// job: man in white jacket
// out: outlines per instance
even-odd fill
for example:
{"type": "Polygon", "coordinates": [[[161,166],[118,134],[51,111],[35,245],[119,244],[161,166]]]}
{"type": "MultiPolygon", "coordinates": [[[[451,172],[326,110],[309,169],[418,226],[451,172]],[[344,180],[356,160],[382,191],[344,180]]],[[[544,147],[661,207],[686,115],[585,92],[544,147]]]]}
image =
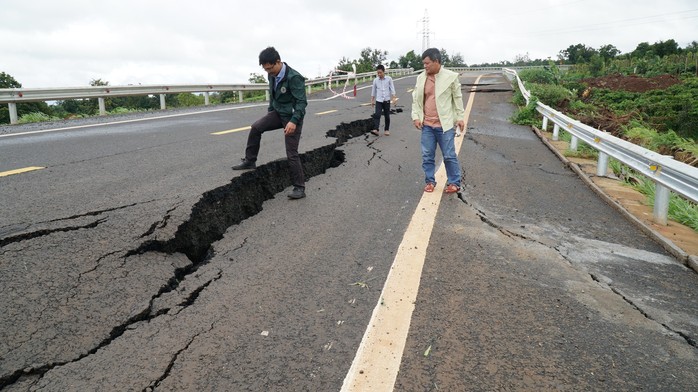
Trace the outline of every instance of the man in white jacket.
{"type": "Polygon", "coordinates": [[[433,192],[436,185],[435,174],[435,160],[436,144],[440,146],[447,174],[447,185],[444,191],[448,193],[455,193],[460,191],[461,174],[454,141],[457,126],[464,130],[464,112],[462,92],[458,73],[446,69],[441,66],[441,52],[435,48],[429,48],[421,55],[425,71],[418,76],[413,94],[412,115],[413,122],[416,128],[421,130],[422,166],[425,173],[425,192],[433,192]]]}

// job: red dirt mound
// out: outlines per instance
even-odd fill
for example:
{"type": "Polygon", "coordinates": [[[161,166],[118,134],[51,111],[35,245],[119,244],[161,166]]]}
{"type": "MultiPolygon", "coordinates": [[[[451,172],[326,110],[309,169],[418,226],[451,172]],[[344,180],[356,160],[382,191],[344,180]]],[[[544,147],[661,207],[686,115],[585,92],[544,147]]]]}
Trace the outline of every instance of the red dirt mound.
{"type": "Polygon", "coordinates": [[[628,75],[614,74],[602,77],[596,78],[581,79],[581,82],[592,88],[604,88],[614,90],[620,90],[632,92],[642,92],[659,89],[665,89],[673,85],[682,83],[676,76],[666,74],[648,78],[635,75],[628,75]]]}

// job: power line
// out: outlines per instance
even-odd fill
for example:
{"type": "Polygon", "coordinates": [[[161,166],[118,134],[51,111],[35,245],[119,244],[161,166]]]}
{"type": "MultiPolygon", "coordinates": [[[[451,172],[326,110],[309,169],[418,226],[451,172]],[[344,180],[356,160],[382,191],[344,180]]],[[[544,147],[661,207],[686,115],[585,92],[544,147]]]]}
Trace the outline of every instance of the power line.
{"type": "MultiPolygon", "coordinates": [[[[662,18],[665,16],[669,16],[680,14],[685,14],[698,11],[698,9],[692,9],[694,10],[689,10],[642,17],[632,18],[613,21],[600,23],[582,25],[566,28],[542,30],[529,33],[535,35],[546,35],[552,33],[567,33],[589,31],[603,29],[610,27],[614,27],[614,28],[662,22],[666,21],[668,19],[662,18]]],[[[694,15],[682,17],[678,16],[668,20],[678,20],[697,18],[698,15],[694,15]]]]}
{"type": "Polygon", "coordinates": [[[506,14],[503,16],[519,16],[528,14],[533,13],[535,13],[551,9],[565,6],[588,1],[586,0],[575,0],[577,1],[573,1],[565,3],[552,5],[545,7],[537,9],[522,11],[524,12],[520,12],[513,14],[506,14]]]}

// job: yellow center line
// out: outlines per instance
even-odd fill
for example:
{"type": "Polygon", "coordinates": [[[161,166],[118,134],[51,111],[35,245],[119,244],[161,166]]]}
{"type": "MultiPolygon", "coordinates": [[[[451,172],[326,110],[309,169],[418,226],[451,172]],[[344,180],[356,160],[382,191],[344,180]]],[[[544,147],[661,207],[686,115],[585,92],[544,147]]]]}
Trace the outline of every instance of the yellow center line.
{"type": "Polygon", "coordinates": [[[337,110],[330,110],[328,111],[316,113],[316,115],[322,115],[331,113],[339,111],[337,110]]]}
{"type": "MultiPolygon", "coordinates": [[[[405,232],[384,285],[379,301],[374,310],[352,364],[344,380],[341,392],[367,391],[378,392],[393,392],[409,330],[412,314],[414,310],[423,267],[430,238],[447,178],[444,166],[442,162],[435,175],[437,186],[433,193],[424,193],[405,232]]],[[[469,97],[465,110],[464,120],[466,129],[475,94],[474,91],[469,97]]],[[[455,142],[455,151],[459,153],[464,137],[456,137],[455,142]]]]}
{"type": "Polygon", "coordinates": [[[364,104],[360,104],[360,106],[368,106],[372,104],[370,103],[362,103],[364,104]]]}
{"type": "Polygon", "coordinates": [[[32,171],[38,170],[45,169],[45,167],[33,166],[31,167],[27,167],[8,171],[0,172],[0,177],[8,176],[16,174],[19,174],[32,171]]]}
{"type": "Polygon", "coordinates": [[[231,133],[248,130],[251,129],[251,126],[247,126],[245,127],[237,128],[235,129],[217,132],[211,133],[213,135],[222,135],[226,134],[231,133]]]}

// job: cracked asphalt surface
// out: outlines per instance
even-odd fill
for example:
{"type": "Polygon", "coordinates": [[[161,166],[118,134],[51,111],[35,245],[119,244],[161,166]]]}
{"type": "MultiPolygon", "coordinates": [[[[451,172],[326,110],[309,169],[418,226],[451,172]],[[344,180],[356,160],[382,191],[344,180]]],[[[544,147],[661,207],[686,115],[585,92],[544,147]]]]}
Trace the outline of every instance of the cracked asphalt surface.
{"type": "MultiPolygon", "coordinates": [[[[391,137],[370,136],[368,89],[359,90],[358,100],[324,100],[324,94],[311,95],[301,147],[309,177],[306,200],[290,201],[284,196],[289,187],[281,133],[265,133],[258,169],[244,174],[229,169],[243,155],[246,131],[215,137],[210,133],[249,125],[266,110],[264,106],[235,107],[187,116],[0,139],[3,170],[40,164],[48,169],[0,179],[0,389],[11,391],[159,390],[302,391],[340,390],[405,230],[423,191],[418,132],[412,127],[408,112],[414,76],[396,80],[401,112],[393,114],[391,137]]],[[[600,199],[541,143],[529,128],[508,124],[513,108],[505,77],[491,74],[481,79],[461,153],[465,189],[460,197],[444,196],[430,241],[416,307],[395,390],[691,390],[697,384],[698,305],[696,276],[600,199]]],[[[462,76],[465,99],[476,75],[462,76]]]]}

